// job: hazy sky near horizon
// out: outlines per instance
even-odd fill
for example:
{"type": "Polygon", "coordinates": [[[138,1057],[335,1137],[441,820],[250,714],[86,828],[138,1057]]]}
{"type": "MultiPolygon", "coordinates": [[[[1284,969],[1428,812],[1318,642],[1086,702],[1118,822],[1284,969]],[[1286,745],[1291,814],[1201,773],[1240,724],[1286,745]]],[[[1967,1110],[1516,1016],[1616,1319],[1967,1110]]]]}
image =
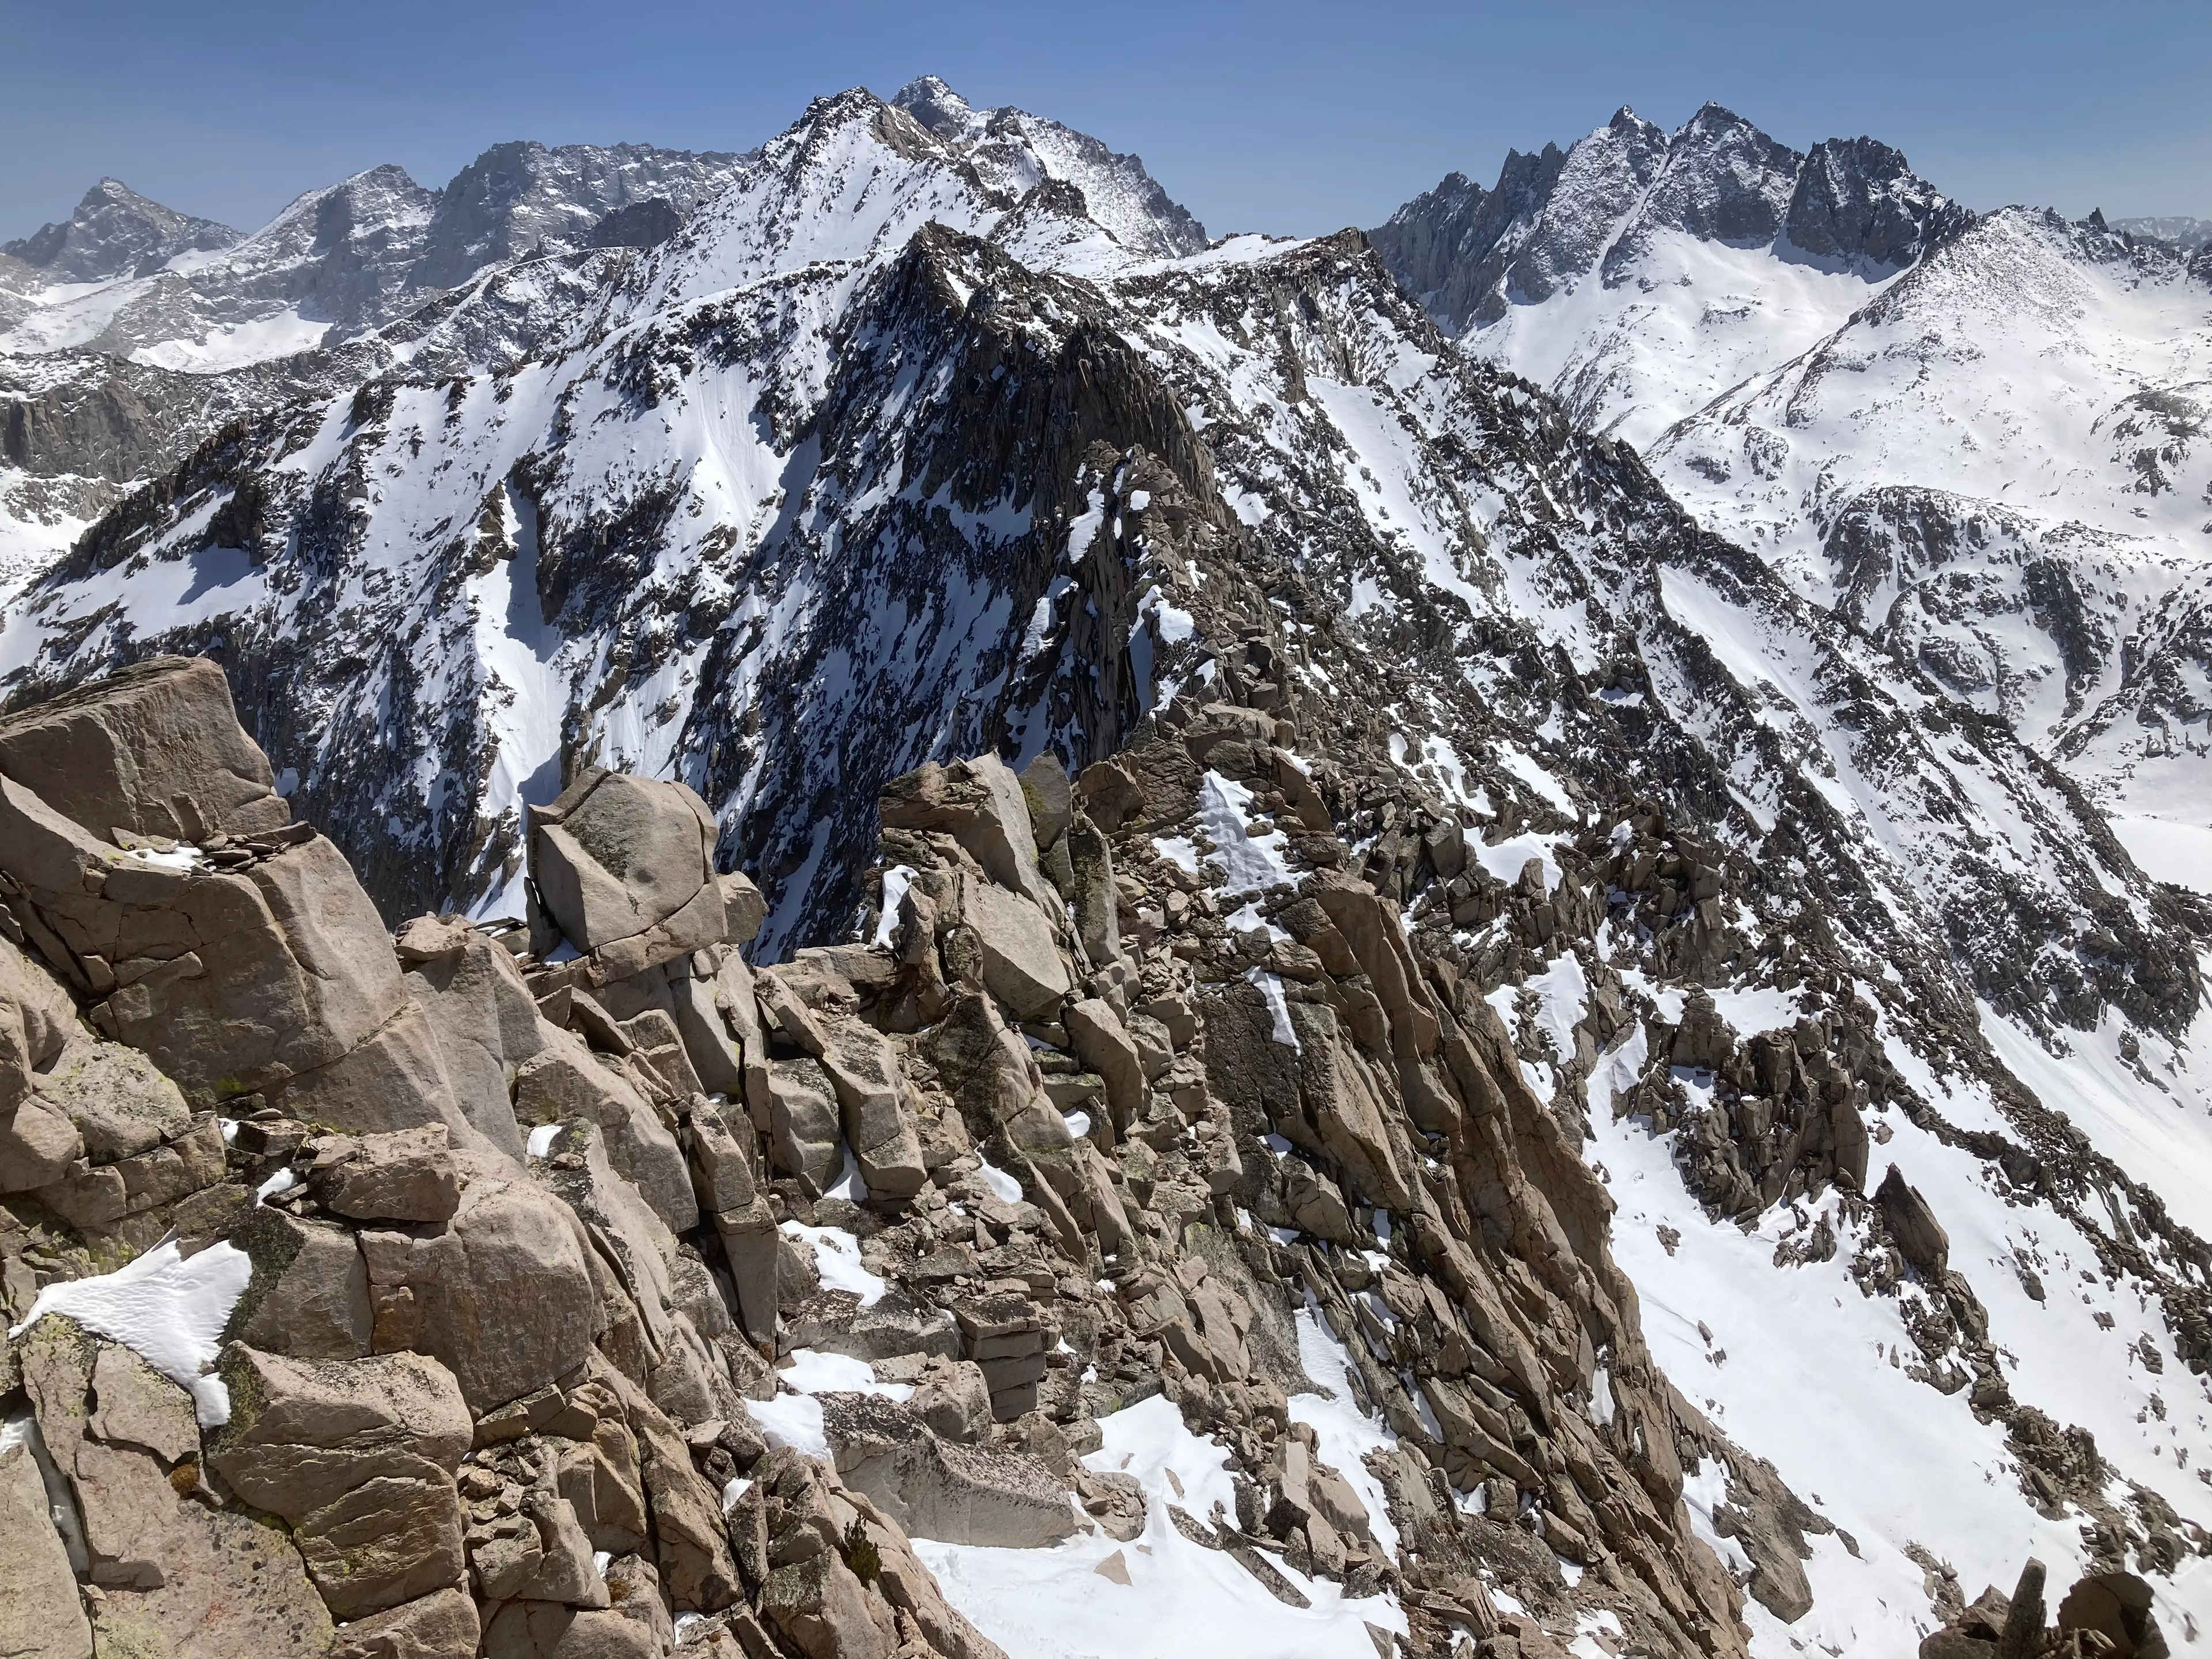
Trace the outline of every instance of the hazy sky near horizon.
{"type": "Polygon", "coordinates": [[[298,193],[386,161],[435,186],[490,143],[514,138],[746,150],[791,124],[811,96],[863,84],[887,96],[915,75],[938,73],[977,105],[1018,104],[1130,150],[1217,234],[1243,229],[1304,234],[1371,224],[1453,169],[1490,184],[1506,150],[1571,142],[1625,103],[1671,129],[1708,99],[1727,105],[1794,147],[1863,131],[1899,147],[1936,186],[1980,210],[2016,201],[2111,215],[2212,214],[2212,136],[2203,93],[2212,65],[2212,4],[1867,0],[1816,7],[1727,3],[1367,4],[1134,0],[1109,9],[994,3],[624,3],[295,5],[217,0],[198,5],[0,1],[0,240],[66,216],[93,180],[108,174],[173,207],[253,229],[298,193]]]}

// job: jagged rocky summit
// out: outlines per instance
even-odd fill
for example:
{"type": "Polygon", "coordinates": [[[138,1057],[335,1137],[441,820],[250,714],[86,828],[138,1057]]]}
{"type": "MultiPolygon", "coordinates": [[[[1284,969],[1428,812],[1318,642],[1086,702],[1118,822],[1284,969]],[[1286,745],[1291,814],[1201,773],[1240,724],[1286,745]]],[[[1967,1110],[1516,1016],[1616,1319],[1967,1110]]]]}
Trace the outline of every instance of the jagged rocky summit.
{"type": "Polygon", "coordinates": [[[2212,793],[2205,787],[2212,678],[2212,451],[2203,441],[2212,360],[2212,263],[2193,221],[2078,222],[2018,205],[1978,216],[1915,175],[1898,152],[1865,137],[1795,150],[1711,104],[1672,134],[1626,110],[1567,149],[1509,155],[1492,190],[1455,173],[1371,233],[1390,270],[1467,350],[1543,383],[1586,425],[1631,440],[1700,522],[1754,552],[1787,581],[1942,683],[1947,695],[2002,720],[2090,795],[2148,868],[2202,892],[2212,878],[2212,793]]]}
{"type": "MultiPolygon", "coordinates": [[[[1148,1502],[1127,1601],[1084,1565],[1042,1614],[995,1542],[945,1543],[929,1504],[897,1518],[950,1600],[1009,1651],[1060,1651],[1054,1613],[1083,1598],[1146,1653],[1229,1639],[1138,1622],[1194,1583],[1231,1584],[1229,1627],[1299,1651],[1369,1650],[1366,1622],[1449,1648],[1459,1573],[1489,1596],[1503,1644],[1665,1642],[1907,1651],[2033,1554],[2055,1577],[2135,1574],[2170,1631],[2203,1604],[2206,1554],[2190,1493],[2211,1450],[2202,903],[2147,878],[2092,804],[2009,726],[1686,514],[1632,449],[1443,335],[1358,235],[1149,252],[1089,183],[1020,160],[1057,154],[1032,118],[961,115],[930,90],[823,99],[648,252],[518,263],[363,339],[355,380],[245,416],[105,519],[8,614],[0,674],[21,709],[168,650],[216,659],[289,811],[328,832],[386,928],[448,911],[495,924],[618,1026],[649,1011],[601,994],[643,974],[706,1091],[745,1099],[688,1048],[714,908],[684,859],[757,882],[754,1010],[785,1098],[789,1214],[850,1231],[872,1278],[908,1283],[839,1201],[886,1217],[940,1192],[930,1135],[848,1109],[824,1057],[854,1020],[898,1051],[902,1101],[970,1098],[961,1055],[1032,1056],[1067,1144],[1036,1114],[963,1119],[996,1198],[1097,1235],[1109,1191],[1211,1351],[1206,1285],[1289,1311],[1285,1419],[1360,1498],[1381,1594],[1352,1595],[1356,1528],[1242,1513],[1237,1474],[1263,1488],[1223,1373],[1176,1359],[1212,1391],[1104,1413],[1084,1480],[1127,1473],[1148,1502]],[[1367,1453],[1416,1448],[1444,1478],[1439,1567],[1422,1578],[1367,1453]],[[1536,1372],[1491,1346],[1422,1218],[1431,1204],[1497,1294],[1536,1372]],[[1676,1442],[1681,1512],[1630,1394],[1666,1381],[1713,1437],[1676,1442]],[[968,845],[998,767],[1036,787],[1026,876],[1008,808],[968,845]],[[1114,939],[1083,900],[1094,830],[1111,852],[1114,939]],[[1638,1480],[1664,1537],[1613,1489],[1575,1424],[1638,1480]],[[1748,1638],[1714,1612],[1686,1537],[1713,1553],[1748,1638]],[[1486,1115],[1453,1061],[1456,1029],[1507,1105],[1486,1115]],[[1212,1193],[1213,1105],[1225,1109],[1240,1184],[1212,1193]],[[1245,1547],[1312,1605],[1278,1601],[1228,1551],[1245,1547]],[[1504,1372],[1444,1360],[1452,1319],[1504,1372]],[[680,779],[698,805],[623,829],[680,779]]],[[[1068,1379],[1043,1314],[962,1334],[1003,1391],[1068,1379]]],[[[425,1074],[413,1018],[372,999],[356,1068],[425,1074]]],[[[457,1113],[489,1135],[500,1091],[440,1048],[457,1113]]],[[[793,1382],[925,1388],[808,1360],[793,1382]]],[[[884,1428],[881,1468],[940,1455],[884,1428]]]]}

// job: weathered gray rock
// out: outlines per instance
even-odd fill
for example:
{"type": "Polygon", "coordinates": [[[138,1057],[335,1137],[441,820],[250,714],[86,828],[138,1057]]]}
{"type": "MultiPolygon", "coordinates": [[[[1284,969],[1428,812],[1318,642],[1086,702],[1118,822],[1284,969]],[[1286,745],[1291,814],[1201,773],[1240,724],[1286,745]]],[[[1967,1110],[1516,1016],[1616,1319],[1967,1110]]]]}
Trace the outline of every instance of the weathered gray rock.
{"type": "Polygon", "coordinates": [[[404,997],[392,1018],[331,1064],[263,1086],[266,1101],[291,1115],[349,1133],[383,1133],[434,1123],[445,1123],[457,1145],[483,1145],[483,1140],[454,1098],[434,1032],[422,1007],[410,997],[404,997]]]}
{"type": "Polygon", "coordinates": [[[307,1577],[299,1551],[280,1528],[234,1508],[215,1510],[171,1493],[171,1512],[159,1552],[162,1582],[155,1587],[109,1587],[94,1617],[96,1652],[105,1655],[299,1655],[313,1659],[327,1652],[332,1638],[331,1616],[307,1577]]]}
{"type": "Polygon", "coordinates": [[[1405,1159],[1386,1122],[1385,1095],[1330,1008],[1301,1002],[1291,1017],[1298,1037],[1300,1082],[1308,1133],[1297,1133],[1297,1125],[1285,1122],[1283,1132],[1293,1140],[1305,1140],[1335,1160],[1355,1190],[1367,1203],[1403,1213],[1413,1203],[1405,1159]]]}
{"type": "Polygon", "coordinates": [[[716,1003],[714,981],[680,971],[692,959],[687,958],[664,969],[672,975],[668,983],[670,1009],[690,1062],[704,1091],[733,1097],[743,1095],[742,1055],[716,1003]]]}
{"type": "Polygon", "coordinates": [[[1048,750],[1040,753],[1018,776],[1029,814],[1035,844],[1040,850],[1057,843],[1067,832],[1074,817],[1072,781],[1058,757],[1048,750]]]}
{"type": "Polygon", "coordinates": [[[482,1632],[476,1604],[459,1589],[443,1589],[424,1596],[347,1623],[332,1650],[331,1659],[475,1659],[482,1632]]]}
{"type": "Polygon", "coordinates": [[[65,1111],[33,1094],[0,1111],[0,1194],[33,1191],[64,1180],[83,1158],[84,1142],[65,1111]]]}
{"type": "Polygon", "coordinates": [[[1047,1547],[1075,1530],[1079,1523],[1068,1492],[1036,1457],[945,1441],[907,1408],[875,1395],[838,1395],[824,1397],[824,1425],[841,1478],[850,1488],[866,1494],[908,1534],[948,1542],[1012,1547],[1047,1547]]]}
{"type": "Polygon", "coordinates": [[[93,1659],[93,1632],[82,1607],[66,1547],[51,1517],[45,1484],[27,1443],[16,1443],[0,1452],[0,1655],[9,1659],[93,1659]]]}
{"type": "Polygon", "coordinates": [[[441,931],[437,942],[451,945],[437,955],[410,957],[404,929],[398,942],[408,988],[424,1011],[459,1108],[471,1123],[494,1146],[518,1158],[523,1151],[523,1137],[507,1105],[516,1070],[546,1047],[556,1028],[544,1022],[508,951],[465,923],[419,917],[410,930],[428,923],[441,931]]]}
{"type": "Polygon", "coordinates": [[[981,1368],[971,1360],[933,1359],[922,1372],[907,1404],[914,1415],[944,1440],[963,1444],[975,1442],[988,1431],[993,1420],[988,1382],[981,1368]]]}
{"type": "Polygon", "coordinates": [[[550,805],[532,811],[530,863],[539,892],[560,929],[580,951],[606,959],[609,978],[622,978],[726,938],[728,928],[726,896],[711,867],[716,827],[705,805],[687,787],[592,769],[580,776],[550,805]]]}
{"type": "Polygon", "coordinates": [[[881,820],[886,829],[937,830],[952,836],[997,884],[1037,903],[1046,904],[1048,889],[1036,866],[1037,845],[1019,779],[993,754],[945,766],[932,763],[886,783],[878,800],[881,820]]]}
{"type": "Polygon", "coordinates": [[[1906,1182],[1901,1172],[1894,1164],[1890,1164],[1874,1197],[1896,1243],[1907,1261],[1925,1273],[1940,1277],[1948,1268],[1948,1236],[1921,1194],[1906,1182]]]}
{"type": "Polygon", "coordinates": [[[458,1583],[465,1569],[461,1506],[450,1474],[438,1473],[426,1478],[380,1474],[295,1521],[294,1536],[312,1580],[333,1614],[344,1620],[389,1608],[458,1583]]]}
{"type": "Polygon", "coordinates": [[[1070,902],[1078,937],[1092,964],[1104,964],[1121,955],[1117,894],[1110,843],[1107,836],[1084,813],[1077,812],[1065,841],[1069,856],[1073,892],[1070,902]]]}
{"type": "Polygon", "coordinates": [[[608,1587],[592,1566],[592,1544],[571,1501],[557,1495],[550,1480],[523,1495],[519,1516],[487,1538],[472,1534],[470,1557],[479,1599],[489,1602],[520,1600],[554,1601],[577,1607],[604,1608],[609,1605],[608,1587]]]}
{"type": "Polygon", "coordinates": [[[371,1352],[374,1323],[366,1264],[350,1231],[325,1223],[293,1216],[273,1206],[258,1206],[230,1234],[230,1243],[247,1254],[253,1264],[252,1277],[234,1314],[231,1328],[247,1346],[296,1358],[344,1360],[362,1358],[371,1352]]]}
{"type": "Polygon", "coordinates": [[[264,842],[240,868],[176,867],[126,854],[10,779],[0,775],[0,866],[15,879],[41,923],[41,951],[94,1004],[91,1018],[104,1033],[143,1051],[195,1101],[258,1089],[289,1109],[341,1128],[385,1129],[441,1121],[466,1133],[420,1010],[407,995],[380,919],[334,846],[301,829],[264,842]]]}
{"type": "Polygon", "coordinates": [[[1108,1104],[1116,1129],[1124,1129],[1141,1117],[1148,1089],[1136,1047],[1111,1005],[1096,999],[1085,999],[1068,1003],[1062,1019],[1079,1059],[1104,1081],[1108,1104]]]}
{"type": "Polygon", "coordinates": [[[207,1437],[207,1461],[246,1503],[297,1522],[374,1480],[444,1480],[447,1487],[473,1437],[473,1425],[458,1382],[443,1365],[419,1353],[395,1353],[347,1362],[302,1360],[267,1354],[235,1341],[226,1345],[217,1365],[232,1396],[231,1420],[207,1437]]]}
{"type": "Polygon", "coordinates": [[[35,1078],[33,1087],[46,1103],[65,1115],[82,1138],[85,1155],[94,1164],[106,1164],[143,1153],[185,1133],[192,1117],[179,1090],[143,1053],[109,1042],[72,1043],[48,1070],[35,1078]]]}
{"type": "Polygon", "coordinates": [[[599,1367],[593,1374],[617,1395],[636,1441],[641,1474],[653,1522],[657,1559],[663,1583],[677,1609],[714,1612],[738,1599],[742,1593],[714,1491],[696,1471],[683,1435],[662,1412],[632,1383],[611,1368],[599,1367]]]}
{"type": "Polygon", "coordinates": [[[166,1146],[102,1166],[81,1161],[72,1165],[63,1181],[43,1193],[44,1202],[72,1225],[87,1230],[104,1230],[128,1217],[157,1210],[221,1181],[224,1165],[221,1126],[210,1114],[196,1120],[190,1129],[166,1146]]]}
{"type": "Polygon", "coordinates": [[[842,1126],[871,1195],[906,1200],[918,1192],[928,1179],[893,1048],[884,1035],[855,1020],[842,1019],[825,1023],[823,1050],[817,1062],[838,1097],[842,1126]]]}
{"type": "Polygon", "coordinates": [[[579,1610],[556,1602],[520,1601],[505,1604],[493,1615],[483,1636],[483,1659],[658,1659],[661,1650],[647,1626],[617,1612],[579,1610]]]}
{"type": "Polygon", "coordinates": [[[836,1554],[826,1551],[775,1570],[760,1589],[759,1610],[806,1659],[888,1659],[895,1646],[892,1637],[875,1621],[865,1588],[836,1554]]]}
{"type": "Polygon", "coordinates": [[[434,1124],[414,1129],[355,1137],[328,1137],[307,1142],[301,1151],[307,1158],[307,1182],[325,1210],[352,1219],[434,1224],[447,1221],[460,1206],[460,1178],[446,1126],[434,1124]]]}
{"type": "Polygon", "coordinates": [[[154,1454],[167,1467],[196,1457],[202,1443],[191,1401],[175,1383],[154,1370],[138,1354],[118,1344],[102,1343],[91,1373],[93,1408],[87,1419],[87,1431],[93,1437],[110,1444],[135,1447],[154,1454]]]}
{"type": "Polygon", "coordinates": [[[698,1214],[683,1152],[653,1107],[624,1074],[600,1060],[572,1032],[550,1031],[543,1049],[519,1066],[514,1076],[514,1116],[530,1125],[580,1121],[599,1127],[613,1168],[633,1183],[671,1230],[684,1232],[697,1224],[698,1214]]]}
{"type": "MultiPolygon", "coordinates": [[[[817,1295],[811,1289],[792,1306],[787,1333],[791,1345],[872,1361],[918,1353],[957,1357],[960,1344],[954,1320],[946,1312],[917,1298],[904,1287],[892,1287],[873,1304],[860,1306],[850,1291],[831,1291],[817,1295]]],[[[786,1243],[805,1252],[811,1264],[812,1250],[800,1239],[787,1239],[786,1243]]]]}
{"type": "Polygon", "coordinates": [[[971,931],[981,952],[984,984],[1021,1019],[1042,1018],[1052,1014],[1072,986],[1046,916],[1036,905],[994,884],[963,879],[961,897],[963,923],[971,931]]]}
{"type": "Polygon", "coordinates": [[[811,1196],[819,1196],[837,1177],[842,1164],[840,1147],[842,1127],[840,1104],[829,1079],[817,1061],[807,1058],[771,1059],[767,1062],[770,1097],[769,1136],[770,1162],[777,1170],[798,1178],[811,1196]]]}
{"type": "Polygon", "coordinates": [[[275,793],[268,761],[238,725],[225,678],[217,665],[204,658],[158,657],[129,665],[100,680],[0,720],[0,773],[32,788],[58,811],[103,836],[112,829],[196,842],[212,834],[249,835],[283,827],[291,820],[289,807],[275,793]]]}
{"type": "Polygon", "coordinates": [[[766,914],[765,899],[753,882],[742,872],[732,872],[717,878],[723,897],[727,940],[733,945],[749,944],[757,935],[766,914]]]}
{"type": "Polygon", "coordinates": [[[441,1230],[413,1237],[398,1283],[411,1293],[419,1322],[416,1344],[450,1369],[471,1407],[482,1412],[519,1398],[577,1370],[590,1352],[599,1300],[575,1218],[564,1205],[520,1176],[487,1163],[463,1166],[466,1182],[460,1209],[441,1230]]]}
{"type": "Polygon", "coordinates": [[[865,1494],[850,1491],[842,1495],[861,1516],[864,1534],[877,1551],[880,1565],[875,1583],[885,1601],[911,1620],[933,1650],[948,1659],[1006,1659],[1006,1655],[944,1600],[933,1577],[916,1559],[896,1524],[881,1514],[865,1494]]]}
{"type": "Polygon", "coordinates": [[[9,1110],[32,1089],[33,1075],[50,1067],[72,1043],[82,1040],[84,1034],[72,998],[44,966],[29,959],[5,937],[0,937],[0,1114],[9,1110]]]}

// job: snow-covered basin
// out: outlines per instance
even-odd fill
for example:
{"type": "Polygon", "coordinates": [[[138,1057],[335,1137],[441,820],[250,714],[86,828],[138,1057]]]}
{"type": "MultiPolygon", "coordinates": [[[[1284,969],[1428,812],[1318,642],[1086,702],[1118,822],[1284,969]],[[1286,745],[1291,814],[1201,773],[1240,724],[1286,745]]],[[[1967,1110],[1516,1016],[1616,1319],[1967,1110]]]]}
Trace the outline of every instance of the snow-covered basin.
{"type": "MultiPolygon", "coordinates": [[[[1170,1503],[1203,1522],[1236,1510],[1225,1449],[1192,1433],[1165,1396],[1153,1396],[1099,1420],[1104,1443],[1083,1461],[1092,1470],[1128,1474],[1142,1485],[1148,1502],[1141,1536],[1124,1545],[1099,1532],[1080,1533],[1047,1550],[959,1546],[917,1539],[914,1547],[954,1606],[1010,1654],[1038,1659],[1370,1659],[1376,1649],[1367,1626],[1403,1634],[1407,1624],[1394,1597],[1345,1598],[1340,1585],[1274,1564],[1313,1603],[1303,1611],[1275,1600],[1234,1558],[1186,1539],[1167,1515],[1170,1503]],[[1126,1586],[1097,1570],[1116,1554],[1128,1575],[1126,1586]]],[[[1291,1401],[1292,1416],[1315,1425],[1323,1459],[1340,1470],[1367,1504],[1380,1542],[1395,1544],[1376,1483],[1358,1456],[1390,1437],[1356,1410],[1343,1383],[1345,1357],[1326,1330],[1306,1311],[1299,1319],[1300,1358],[1310,1376],[1337,1396],[1302,1394],[1291,1401]]]]}

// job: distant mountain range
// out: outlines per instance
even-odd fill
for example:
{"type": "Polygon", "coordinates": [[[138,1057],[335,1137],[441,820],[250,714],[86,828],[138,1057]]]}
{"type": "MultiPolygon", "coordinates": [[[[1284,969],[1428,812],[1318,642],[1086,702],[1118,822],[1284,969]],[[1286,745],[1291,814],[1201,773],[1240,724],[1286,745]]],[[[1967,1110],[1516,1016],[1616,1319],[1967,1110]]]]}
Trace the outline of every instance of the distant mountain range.
{"type": "Polygon", "coordinates": [[[1754,550],[1790,585],[1914,661],[1960,700],[2006,721],[2110,810],[2120,833],[2167,874],[2212,867],[2212,265],[2200,220],[2081,222],[2020,207],[1976,216],[1913,173],[1899,152],[1864,137],[1793,150],[1711,105],[1671,135],[1626,111],[1566,149],[1510,155],[1489,191],[1455,173],[1370,233],[1378,252],[1465,350],[1526,375],[1559,395],[1579,422],[1630,440],[1701,521],[1754,550]]]}

